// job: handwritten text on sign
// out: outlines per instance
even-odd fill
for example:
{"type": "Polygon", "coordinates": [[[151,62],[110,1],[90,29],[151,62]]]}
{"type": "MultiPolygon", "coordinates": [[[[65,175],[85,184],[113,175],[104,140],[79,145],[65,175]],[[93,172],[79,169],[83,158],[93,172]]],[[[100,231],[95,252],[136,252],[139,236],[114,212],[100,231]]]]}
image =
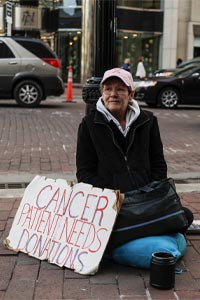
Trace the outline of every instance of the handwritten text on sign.
{"type": "Polygon", "coordinates": [[[6,241],[10,249],[27,253],[32,256],[42,260],[46,259],[51,263],[70,268],[82,274],[94,274],[97,270],[112,230],[117,213],[117,193],[111,190],[96,188],[84,183],[79,183],[71,187],[66,181],[61,179],[55,180],[39,176],[36,176],[26,189],[16,215],[11,229],[6,241]]]}

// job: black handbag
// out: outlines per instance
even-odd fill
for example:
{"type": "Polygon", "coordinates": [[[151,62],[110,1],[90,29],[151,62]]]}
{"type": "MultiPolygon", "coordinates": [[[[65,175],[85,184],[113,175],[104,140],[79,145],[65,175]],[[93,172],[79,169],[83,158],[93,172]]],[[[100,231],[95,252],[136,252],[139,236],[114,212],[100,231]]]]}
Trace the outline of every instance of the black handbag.
{"type": "Polygon", "coordinates": [[[176,191],[174,180],[171,177],[160,181],[155,181],[142,188],[125,193],[125,197],[118,215],[116,221],[109,243],[108,248],[113,248],[134,239],[148,236],[169,234],[177,232],[188,226],[188,221],[185,214],[179,197],[176,191]]]}

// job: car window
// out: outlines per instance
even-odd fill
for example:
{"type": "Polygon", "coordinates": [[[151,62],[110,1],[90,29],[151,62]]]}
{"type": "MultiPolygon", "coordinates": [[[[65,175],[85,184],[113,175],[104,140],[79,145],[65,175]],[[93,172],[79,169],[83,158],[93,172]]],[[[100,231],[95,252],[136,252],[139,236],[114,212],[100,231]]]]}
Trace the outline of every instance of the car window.
{"type": "Polygon", "coordinates": [[[173,77],[179,77],[186,76],[191,74],[191,70],[195,69],[193,65],[189,66],[188,66],[182,69],[175,71],[175,74],[174,72],[173,77]]]}
{"type": "Polygon", "coordinates": [[[49,49],[48,48],[46,45],[39,42],[26,40],[19,40],[15,39],[15,41],[25,48],[33,54],[40,58],[55,58],[55,56],[53,52],[49,49]]]}
{"type": "Polygon", "coordinates": [[[196,64],[200,64],[200,58],[198,57],[187,61],[180,64],[177,68],[183,68],[191,64],[195,65],[196,64]]]}
{"type": "Polygon", "coordinates": [[[15,58],[14,54],[12,52],[8,46],[2,41],[0,41],[0,59],[13,58],[15,58]]]}

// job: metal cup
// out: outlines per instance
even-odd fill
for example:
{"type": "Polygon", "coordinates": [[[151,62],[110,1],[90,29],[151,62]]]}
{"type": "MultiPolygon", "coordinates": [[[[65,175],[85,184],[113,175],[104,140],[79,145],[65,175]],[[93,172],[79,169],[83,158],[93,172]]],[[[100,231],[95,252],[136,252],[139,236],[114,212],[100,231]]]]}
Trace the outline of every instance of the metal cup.
{"type": "Polygon", "coordinates": [[[165,252],[154,252],[152,255],[150,271],[150,282],[151,286],[152,286],[159,289],[170,289],[174,287],[175,285],[175,269],[176,259],[172,254],[165,252]]]}

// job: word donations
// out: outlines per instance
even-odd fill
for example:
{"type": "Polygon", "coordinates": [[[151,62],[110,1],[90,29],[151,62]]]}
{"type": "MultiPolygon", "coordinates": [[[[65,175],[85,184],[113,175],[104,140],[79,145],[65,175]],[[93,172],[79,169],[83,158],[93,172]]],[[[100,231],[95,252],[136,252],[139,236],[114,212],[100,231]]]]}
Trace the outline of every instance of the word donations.
{"type": "Polygon", "coordinates": [[[9,235],[4,243],[9,249],[26,253],[41,260],[46,260],[61,267],[64,266],[71,269],[81,274],[95,274],[97,270],[112,231],[120,205],[122,196],[118,191],[96,188],[89,184],[79,183],[72,186],[62,179],[54,180],[37,175],[31,182],[26,189],[15,217],[9,235]]]}

